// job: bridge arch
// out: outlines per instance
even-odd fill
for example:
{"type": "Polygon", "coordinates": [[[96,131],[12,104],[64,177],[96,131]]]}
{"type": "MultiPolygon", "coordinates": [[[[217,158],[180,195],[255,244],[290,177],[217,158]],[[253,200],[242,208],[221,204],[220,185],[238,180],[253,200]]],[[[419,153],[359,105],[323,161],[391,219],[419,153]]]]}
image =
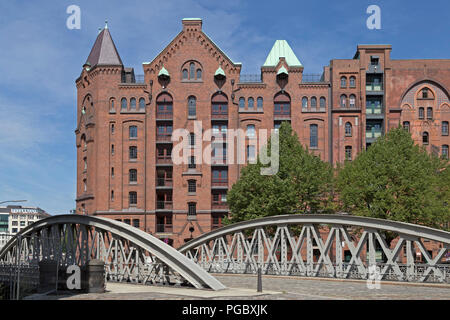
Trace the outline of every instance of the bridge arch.
{"type": "Polygon", "coordinates": [[[181,252],[210,272],[223,273],[256,273],[258,268],[262,268],[263,274],[296,275],[318,277],[347,278],[367,279],[371,277],[371,270],[377,270],[380,280],[388,280],[422,282],[450,282],[450,265],[438,264],[449,251],[450,243],[450,233],[445,231],[408,223],[343,214],[297,214],[267,217],[233,224],[210,232],[188,242],[179,248],[181,252]],[[435,256],[430,255],[424,244],[425,241],[431,241],[437,244],[437,252],[435,256]],[[391,245],[386,243],[383,232],[389,232],[396,235],[396,241],[391,245]],[[417,251],[424,259],[424,263],[416,263],[414,255],[417,251]],[[406,263],[399,262],[399,256],[402,251],[406,256],[406,263]],[[377,256],[377,247],[384,258],[380,262],[377,256]],[[349,254],[348,262],[343,256],[344,247],[349,254]],[[328,231],[324,234],[318,230],[325,225],[328,231]],[[354,237],[350,234],[358,229],[359,235],[354,237]]]}
{"type": "Polygon", "coordinates": [[[72,214],[74,215],[58,215],[38,221],[22,230],[4,246],[0,252],[0,263],[17,263],[18,256],[21,263],[36,264],[43,259],[56,260],[61,265],[67,266],[72,264],[85,265],[90,259],[102,259],[106,265],[106,271],[108,279],[148,283],[168,283],[173,282],[181,284],[186,282],[197,288],[209,288],[215,290],[226,289],[220,282],[172,247],[143,231],[121,222],[110,219],[100,217],[72,214]]]}

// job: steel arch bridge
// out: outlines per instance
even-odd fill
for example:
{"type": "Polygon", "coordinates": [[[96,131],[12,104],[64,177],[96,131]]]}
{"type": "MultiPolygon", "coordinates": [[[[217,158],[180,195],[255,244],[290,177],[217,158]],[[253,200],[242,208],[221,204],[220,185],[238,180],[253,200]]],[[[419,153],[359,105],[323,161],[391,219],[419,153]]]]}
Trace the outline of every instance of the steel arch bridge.
{"type": "Polygon", "coordinates": [[[46,260],[57,261],[60,266],[77,265],[82,266],[92,259],[99,259],[105,262],[107,280],[126,281],[155,284],[189,284],[197,288],[207,288],[215,290],[225,289],[225,286],[199,266],[175,249],[145,232],[127,224],[110,219],[83,215],[58,215],[38,221],[24,229],[8,242],[0,252],[0,265],[37,265],[39,261],[46,260]]]}
{"type": "Polygon", "coordinates": [[[267,217],[233,224],[203,235],[181,246],[179,250],[206,270],[215,273],[256,273],[259,267],[264,274],[285,275],[296,275],[300,276],[383,280],[450,283],[450,264],[438,264],[448,254],[450,245],[450,232],[407,223],[342,214],[329,215],[323,214],[296,214],[267,217]],[[430,256],[423,242],[433,243],[439,249],[435,257],[430,256]],[[398,237],[393,241],[391,246],[385,242],[385,232],[390,232],[398,237]],[[414,257],[416,252],[420,252],[425,261],[417,264],[414,257]],[[399,255],[402,250],[406,258],[406,263],[400,263],[399,255]],[[347,257],[343,257],[343,249],[346,249],[347,257]],[[325,227],[327,232],[319,231],[325,227]]]}

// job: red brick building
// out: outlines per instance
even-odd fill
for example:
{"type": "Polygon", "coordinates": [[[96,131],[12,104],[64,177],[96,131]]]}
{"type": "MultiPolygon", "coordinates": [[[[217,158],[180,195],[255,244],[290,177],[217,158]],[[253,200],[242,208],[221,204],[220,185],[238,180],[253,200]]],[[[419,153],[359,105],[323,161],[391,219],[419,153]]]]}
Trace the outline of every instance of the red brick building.
{"type": "MultiPolygon", "coordinates": [[[[77,161],[77,213],[103,216],[124,221],[166,240],[176,247],[191,237],[196,237],[221,225],[221,218],[227,214],[226,192],[238,178],[242,165],[221,160],[228,157],[227,153],[213,151],[213,161],[211,165],[189,157],[185,164],[173,164],[171,157],[175,142],[171,142],[171,134],[175,129],[184,128],[195,135],[189,137],[192,151],[191,156],[211,143],[202,141],[201,134],[194,127],[195,121],[201,121],[203,133],[210,128],[216,133],[225,133],[231,129],[244,129],[249,136],[260,129],[274,129],[283,121],[289,121],[303,143],[323,159],[334,164],[354,157],[388,130],[401,124],[410,131],[415,141],[430,151],[448,157],[450,109],[450,60],[390,60],[391,45],[358,45],[353,59],[332,59],[321,75],[303,75],[303,66],[285,40],[277,40],[268,55],[259,75],[251,77],[240,74],[242,65],[231,60],[202,30],[202,19],[183,19],[181,32],[150,62],[143,63],[143,75],[136,75],[133,69],[124,66],[107,27],[101,31],[77,81],[77,127],[76,131],[77,161]]],[[[250,145],[245,153],[251,157],[255,152],[250,145]]]]}

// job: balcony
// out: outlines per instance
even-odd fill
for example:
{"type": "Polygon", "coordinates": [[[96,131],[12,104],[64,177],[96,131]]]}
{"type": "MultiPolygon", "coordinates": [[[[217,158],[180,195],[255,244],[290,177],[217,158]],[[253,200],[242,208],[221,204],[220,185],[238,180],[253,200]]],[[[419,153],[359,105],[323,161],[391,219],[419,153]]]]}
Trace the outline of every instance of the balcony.
{"type": "Polygon", "coordinates": [[[156,227],[156,232],[159,233],[172,233],[173,231],[173,225],[165,224],[157,224],[156,227]]]}
{"type": "Polygon", "coordinates": [[[369,139],[376,139],[382,135],[382,133],[381,129],[379,130],[375,130],[373,127],[372,130],[366,130],[366,140],[369,139]]]}
{"type": "Polygon", "coordinates": [[[159,164],[170,164],[170,165],[172,164],[172,160],[171,156],[157,156],[157,160],[156,163],[159,164]]]}
{"type": "Polygon", "coordinates": [[[228,187],[228,179],[224,178],[213,178],[211,182],[212,187],[228,187]]]}
{"type": "Polygon", "coordinates": [[[366,83],[366,93],[382,93],[383,91],[383,87],[382,83],[366,83]]]}
{"type": "Polygon", "coordinates": [[[172,210],[173,208],[173,202],[171,201],[157,201],[157,205],[156,209],[159,210],[172,210]]]}
{"type": "Polygon", "coordinates": [[[159,188],[172,188],[173,186],[173,180],[170,178],[157,178],[156,181],[156,187],[159,188]]]}
{"type": "Polygon", "coordinates": [[[157,111],[156,114],[156,120],[172,120],[173,118],[173,112],[169,111],[157,111]]]}
{"type": "Polygon", "coordinates": [[[213,208],[211,209],[226,209],[224,210],[228,209],[228,206],[226,202],[216,201],[212,201],[211,207],[213,208]]]}
{"type": "Polygon", "coordinates": [[[156,138],[156,142],[171,143],[171,140],[172,134],[157,134],[156,138]]]}
{"type": "Polygon", "coordinates": [[[369,64],[367,69],[366,72],[366,73],[373,74],[378,74],[383,73],[383,69],[382,69],[381,65],[377,64],[369,64]]]}
{"type": "Polygon", "coordinates": [[[275,108],[274,113],[274,118],[277,119],[287,119],[289,120],[291,116],[290,110],[276,110],[275,108]]]}

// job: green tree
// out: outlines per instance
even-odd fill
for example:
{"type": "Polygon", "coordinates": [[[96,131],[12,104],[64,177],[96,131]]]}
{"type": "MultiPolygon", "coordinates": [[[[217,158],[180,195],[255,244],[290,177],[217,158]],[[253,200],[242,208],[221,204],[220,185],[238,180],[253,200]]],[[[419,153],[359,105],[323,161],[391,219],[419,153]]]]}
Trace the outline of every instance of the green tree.
{"type": "MultiPolygon", "coordinates": [[[[249,164],[241,170],[241,176],[228,193],[227,200],[231,213],[230,220],[225,219],[225,223],[235,222],[268,216],[308,212],[322,212],[329,210],[332,198],[330,192],[333,178],[331,166],[327,163],[322,161],[319,157],[315,156],[302,146],[296,134],[292,129],[289,123],[284,122],[279,129],[279,171],[273,175],[261,175],[261,168],[266,167],[262,164],[259,155],[256,164],[249,164]]],[[[272,140],[271,138],[263,151],[270,155],[272,140]]]]}
{"type": "Polygon", "coordinates": [[[408,132],[400,127],[389,131],[385,136],[379,138],[370,148],[358,155],[354,161],[346,162],[344,166],[338,169],[337,186],[341,208],[353,214],[425,225],[430,227],[443,228],[450,220],[449,207],[445,202],[449,203],[449,192],[448,188],[450,175],[446,161],[428,153],[422,148],[415,144],[408,132]]]}

